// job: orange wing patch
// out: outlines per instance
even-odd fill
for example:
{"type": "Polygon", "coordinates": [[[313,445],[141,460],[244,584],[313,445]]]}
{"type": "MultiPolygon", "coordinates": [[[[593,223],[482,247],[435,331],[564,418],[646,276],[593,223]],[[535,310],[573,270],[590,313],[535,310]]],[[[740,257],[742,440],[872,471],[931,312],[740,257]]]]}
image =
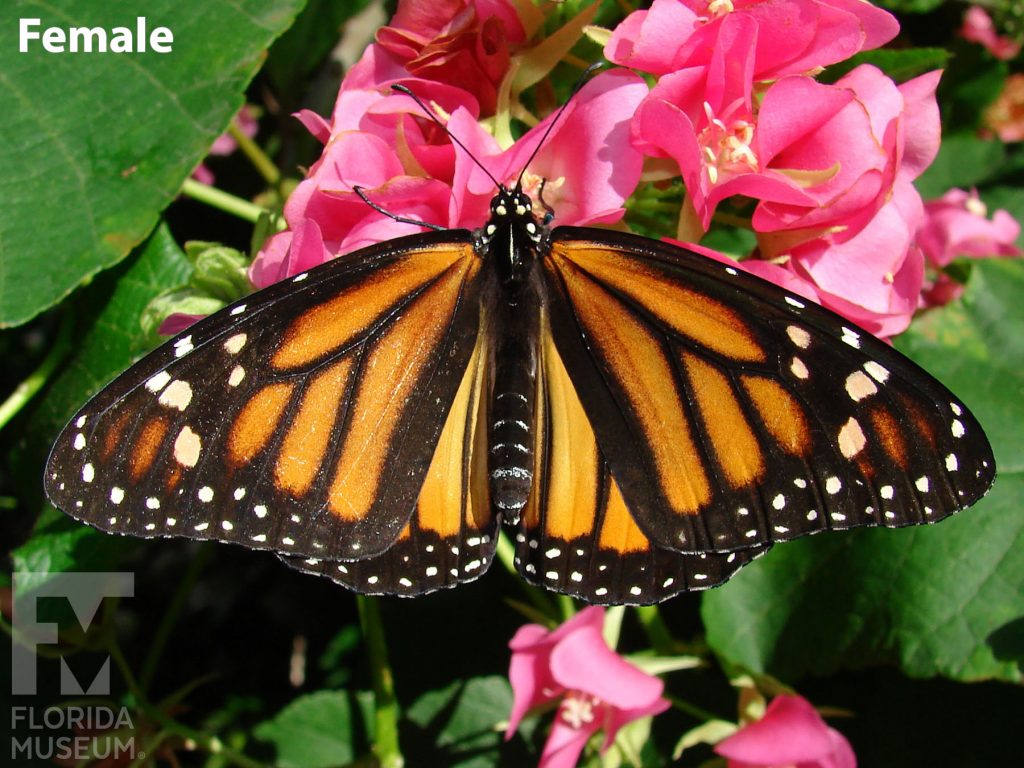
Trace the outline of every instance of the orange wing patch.
{"type": "Polygon", "coordinates": [[[708,296],[669,280],[646,268],[636,260],[623,256],[620,251],[591,244],[569,248],[557,241],[552,248],[555,261],[570,262],[626,296],[654,314],[660,322],[704,347],[732,359],[748,362],[763,362],[766,358],[765,352],[756,341],[752,332],[738,312],[708,296]]]}
{"type": "Polygon", "coordinates": [[[483,529],[491,518],[486,481],[486,427],[482,399],[486,377],[485,367],[484,338],[481,334],[447,419],[424,481],[417,504],[418,528],[444,538],[458,537],[465,527],[476,530],[483,529]]]}
{"type": "Polygon", "coordinates": [[[812,446],[808,421],[803,409],[793,396],[775,380],[757,376],[740,376],[741,383],[751,399],[765,427],[783,449],[793,455],[804,456],[808,454],[812,446]]]}
{"type": "Polygon", "coordinates": [[[656,547],[637,524],[603,458],[593,430],[544,321],[542,325],[535,461],[532,491],[519,524],[515,563],[526,580],[595,603],[651,603],[688,589],[697,589],[718,584],[755,556],[759,551],[727,555],[690,556],[656,547]]]}
{"type": "Polygon", "coordinates": [[[692,354],[683,353],[682,360],[689,378],[690,386],[699,407],[718,465],[732,488],[738,488],[757,481],[764,475],[765,469],[764,457],[756,437],[745,417],[732,386],[724,374],[717,368],[692,354]]]}
{"type": "Polygon", "coordinates": [[[342,399],[346,393],[353,360],[350,356],[331,366],[316,376],[303,396],[299,409],[288,430],[280,450],[275,468],[275,481],[279,488],[298,497],[306,494],[321,468],[339,412],[342,399]]]}
{"type": "Polygon", "coordinates": [[[290,383],[278,383],[263,387],[248,401],[236,418],[231,428],[228,440],[228,458],[235,467],[246,465],[263,449],[277,428],[282,414],[292,395],[295,385],[290,383]]]}
{"type": "Polygon", "coordinates": [[[368,329],[403,298],[441,276],[454,265],[466,261],[472,250],[469,244],[457,247],[443,248],[436,247],[408,254],[405,258],[322,303],[307,310],[293,320],[285,333],[281,344],[271,360],[271,366],[280,371],[300,368],[325,357],[362,337],[368,329]]]}
{"type": "Polygon", "coordinates": [[[167,418],[157,417],[149,420],[143,427],[133,447],[130,459],[130,476],[136,481],[148,472],[152,465],[167,433],[168,427],[167,418]]]}

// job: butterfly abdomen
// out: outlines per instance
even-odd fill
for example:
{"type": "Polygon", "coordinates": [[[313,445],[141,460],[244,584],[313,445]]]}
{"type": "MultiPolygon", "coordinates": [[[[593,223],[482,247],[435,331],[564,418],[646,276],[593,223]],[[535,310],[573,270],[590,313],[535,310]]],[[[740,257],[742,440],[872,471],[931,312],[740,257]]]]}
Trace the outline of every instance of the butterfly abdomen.
{"type": "Polygon", "coordinates": [[[536,375],[537,366],[535,342],[536,334],[531,332],[531,327],[536,324],[536,313],[532,307],[521,305],[508,307],[504,323],[498,324],[497,345],[493,359],[493,372],[491,395],[488,471],[492,504],[509,522],[516,523],[532,489],[534,458],[534,434],[536,375]]]}

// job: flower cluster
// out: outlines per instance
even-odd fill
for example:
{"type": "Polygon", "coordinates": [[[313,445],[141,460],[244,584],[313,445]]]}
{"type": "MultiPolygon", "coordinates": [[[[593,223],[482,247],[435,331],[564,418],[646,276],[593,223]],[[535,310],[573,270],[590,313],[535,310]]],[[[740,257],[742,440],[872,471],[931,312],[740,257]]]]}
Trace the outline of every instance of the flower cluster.
{"type": "Polygon", "coordinates": [[[890,336],[903,330],[917,307],[924,276],[923,258],[912,242],[923,213],[921,200],[911,183],[935,157],[939,142],[939,117],[934,95],[940,74],[930,73],[898,86],[877,68],[861,65],[832,85],[816,82],[811,73],[892,39],[899,30],[892,16],[866,3],[825,0],[779,0],[702,3],[679,0],[656,0],[649,11],[634,12],[613,34],[605,52],[610,60],[660,76],[631,125],[634,141],[648,155],[673,159],[679,167],[698,226],[687,233],[694,240],[709,228],[718,205],[739,196],[757,201],[750,224],[757,235],[759,261],[746,262],[749,269],[836,310],[877,335],[890,336]]]}
{"type": "MultiPolygon", "coordinates": [[[[510,738],[528,713],[556,706],[554,721],[540,759],[539,768],[573,768],[592,736],[603,730],[602,753],[613,744],[619,731],[630,723],[647,719],[666,711],[671,704],[663,697],[663,681],[641,670],[609,648],[602,635],[606,609],[589,606],[552,631],[534,623],[521,627],[510,642],[512,654],[509,676],[513,691],[513,704],[505,738],[510,738]]],[[[792,765],[807,768],[856,768],[856,759],[851,746],[838,731],[828,726],[809,702],[797,695],[777,695],[756,719],[750,719],[740,725],[716,721],[729,735],[713,739],[715,752],[727,759],[729,768],[767,768],[792,765]]]]}
{"type": "Polygon", "coordinates": [[[519,99],[520,92],[544,78],[583,33],[586,18],[569,19],[556,35],[538,38],[543,19],[527,5],[506,0],[401,0],[396,15],[345,76],[329,120],[306,111],[297,116],[324,145],[323,154],[285,204],[287,230],[268,241],[250,270],[251,281],[259,288],[341,254],[418,229],[370,207],[354,190],[359,186],[381,208],[403,218],[442,226],[476,228],[484,223],[494,183],[450,137],[454,135],[497,180],[512,184],[522,176],[525,190],[535,195],[541,183],[557,224],[614,224],[624,216],[625,204],[641,182],[680,178],[685,192],[677,233],[690,244],[699,241],[724,203],[736,221],[738,211],[756,235],[757,247],[742,263],[751,271],[825,305],[881,337],[900,333],[923,302],[921,292],[946,278],[930,276],[918,236],[929,215],[912,182],[936,156],[940,132],[935,93],[938,71],[898,85],[874,66],[859,66],[831,85],[814,79],[823,68],[890,41],[899,31],[892,15],[860,0],[655,0],[649,10],[634,12],[606,36],[605,57],[622,68],[597,74],[574,98],[528,169],[523,167],[555,115],[533,116],[519,99]],[[534,126],[516,141],[508,129],[512,116],[534,126]],[[389,87],[405,85],[434,113],[434,121],[408,96],[389,87]]]}
{"type": "Polygon", "coordinates": [[[517,140],[503,144],[483,126],[508,118],[508,100],[516,93],[518,72],[554,65],[545,49],[526,48],[525,22],[516,14],[524,9],[507,0],[452,0],[440,6],[420,0],[407,0],[344,78],[330,121],[305,111],[298,117],[324,145],[324,153],[288,200],[284,213],[289,229],[270,240],[253,265],[250,277],[259,288],[356,248],[416,231],[415,227],[394,220],[367,205],[353,189],[360,186],[378,206],[397,215],[442,226],[476,228],[485,222],[494,183],[409,96],[390,90],[391,85],[404,85],[423,101],[496,180],[513,183],[525,169],[524,189],[535,193],[543,180],[545,201],[556,210],[559,224],[614,223],[623,217],[625,201],[639,183],[643,156],[632,146],[628,122],[649,90],[640,76],[622,69],[595,76],[570,103],[528,169],[523,168],[555,116],[550,114],[517,140]],[[507,94],[503,113],[497,110],[501,92],[507,94]]]}

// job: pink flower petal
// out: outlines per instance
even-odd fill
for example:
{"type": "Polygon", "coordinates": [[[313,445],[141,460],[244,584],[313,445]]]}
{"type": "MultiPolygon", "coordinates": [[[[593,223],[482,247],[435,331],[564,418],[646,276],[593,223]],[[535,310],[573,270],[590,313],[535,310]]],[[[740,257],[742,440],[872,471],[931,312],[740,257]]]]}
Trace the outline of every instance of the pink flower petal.
{"type": "Polygon", "coordinates": [[[779,695],[770,703],[762,719],[746,726],[713,747],[716,753],[732,761],[751,766],[772,766],[799,765],[803,768],[855,768],[855,758],[842,736],[829,727],[806,700],[797,696],[779,695]]]}
{"type": "Polygon", "coordinates": [[[588,740],[601,727],[601,722],[597,719],[579,728],[574,728],[563,719],[561,709],[559,709],[539,761],[538,768],[574,768],[588,740]]]}
{"type": "Polygon", "coordinates": [[[158,328],[158,334],[165,336],[173,336],[183,331],[205,316],[200,314],[178,313],[173,313],[165,318],[158,328]]]}
{"type": "Polygon", "coordinates": [[[582,691],[589,693],[616,708],[630,709],[647,707],[660,698],[664,685],[660,679],[643,672],[622,658],[607,646],[600,630],[595,627],[582,627],[564,637],[552,651],[550,663],[552,675],[562,688],[582,691]]]}

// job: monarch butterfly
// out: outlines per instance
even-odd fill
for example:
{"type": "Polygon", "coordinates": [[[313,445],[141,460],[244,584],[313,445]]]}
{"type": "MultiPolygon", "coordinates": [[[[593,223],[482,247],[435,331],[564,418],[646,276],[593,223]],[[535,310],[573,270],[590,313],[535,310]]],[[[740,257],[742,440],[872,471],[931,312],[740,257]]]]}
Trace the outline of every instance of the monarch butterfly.
{"type": "Polygon", "coordinates": [[[59,435],[46,466],[45,489],[54,504],[79,520],[113,533],[214,539],[274,551],[291,567],[324,575],[360,593],[417,595],[478,578],[492,562],[501,522],[513,529],[516,567],[527,581],[595,603],[649,603],[721,583],[773,544],[822,530],[934,523],[985,495],[996,471],[981,425],[954,395],[910,360],[830,311],[738,269],[675,246],[631,234],[581,227],[555,227],[536,213],[519,180],[512,188],[499,183],[482,229],[431,231],[373,245],[272,286],[203,319],[138,362],[94,397],[59,435]]]}

